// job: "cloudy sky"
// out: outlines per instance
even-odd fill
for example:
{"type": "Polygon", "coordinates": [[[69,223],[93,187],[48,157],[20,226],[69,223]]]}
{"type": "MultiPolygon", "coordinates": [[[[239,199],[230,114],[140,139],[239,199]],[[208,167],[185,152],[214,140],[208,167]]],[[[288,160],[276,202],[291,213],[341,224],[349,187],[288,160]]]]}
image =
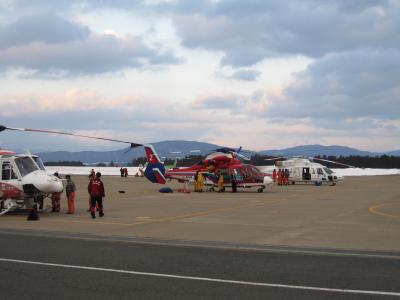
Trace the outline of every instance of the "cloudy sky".
{"type": "MultiPolygon", "coordinates": [[[[345,145],[365,150],[380,151],[400,149],[400,0],[394,0],[248,0],[184,0],[180,1],[78,0],[0,0],[0,124],[12,127],[25,127],[58,130],[116,138],[143,143],[173,139],[197,140],[235,147],[240,146],[256,150],[280,148],[304,144],[345,145]]],[[[114,144],[31,134],[9,132],[0,134],[0,146],[6,148],[28,148],[34,150],[100,150],[121,148],[114,144]]]]}

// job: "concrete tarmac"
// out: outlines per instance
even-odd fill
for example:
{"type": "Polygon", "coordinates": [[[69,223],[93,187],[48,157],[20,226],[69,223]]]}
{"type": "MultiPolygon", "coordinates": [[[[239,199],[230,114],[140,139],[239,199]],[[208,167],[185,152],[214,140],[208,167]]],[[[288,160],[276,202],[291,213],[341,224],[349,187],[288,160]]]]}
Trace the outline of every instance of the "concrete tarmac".
{"type": "MultiPolygon", "coordinates": [[[[400,251],[400,176],[349,177],[335,186],[315,186],[311,185],[277,186],[263,193],[257,193],[254,189],[235,193],[217,193],[213,192],[182,194],[183,193],[163,194],[158,192],[160,185],[151,184],[143,178],[103,176],[106,189],[105,208],[105,217],[92,220],[88,212],[87,176],[72,176],[77,185],[76,215],[67,215],[65,193],[62,197],[62,213],[43,212],[39,221],[26,221],[26,212],[13,213],[0,217],[0,225],[2,229],[28,229],[32,231],[46,231],[93,234],[102,236],[131,237],[199,241],[209,241],[259,245],[319,248],[400,251]]],[[[176,190],[182,187],[180,183],[173,182],[166,184],[176,190]]]]}
{"type": "Polygon", "coordinates": [[[206,247],[152,242],[134,241],[128,239],[117,242],[113,239],[65,233],[61,235],[53,232],[32,234],[28,231],[13,231],[5,233],[3,229],[0,233],[1,246],[0,265],[0,287],[2,299],[214,299],[383,299],[400,298],[400,253],[387,255],[381,252],[360,253],[355,251],[338,253],[291,253],[277,249],[256,249],[248,250],[216,245],[206,247]]]}

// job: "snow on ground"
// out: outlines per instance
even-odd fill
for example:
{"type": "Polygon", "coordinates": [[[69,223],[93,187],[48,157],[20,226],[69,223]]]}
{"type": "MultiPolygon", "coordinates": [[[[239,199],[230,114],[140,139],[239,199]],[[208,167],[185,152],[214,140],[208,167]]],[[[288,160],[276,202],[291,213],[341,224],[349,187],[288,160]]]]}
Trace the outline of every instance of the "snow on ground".
{"type": "MultiPolygon", "coordinates": [[[[47,169],[48,173],[53,174],[54,172],[58,172],[62,175],[70,174],[73,175],[88,175],[93,168],[96,172],[100,172],[104,175],[109,175],[120,176],[120,167],[79,167],[57,166],[49,166],[45,168],[47,169]]],[[[331,169],[339,175],[344,176],[363,176],[386,175],[400,175],[400,169],[372,169],[368,168],[364,169],[358,168],[348,168],[344,169],[331,169]]],[[[138,171],[139,167],[128,167],[128,175],[135,175],[138,171]]],[[[264,171],[264,167],[260,167],[260,170],[264,171]]]]}
{"type": "Polygon", "coordinates": [[[339,175],[344,176],[365,176],[384,175],[400,175],[400,169],[380,169],[364,168],[366,169],[358,168],[348,168],[344,169],[331,169],[339,175]]]}

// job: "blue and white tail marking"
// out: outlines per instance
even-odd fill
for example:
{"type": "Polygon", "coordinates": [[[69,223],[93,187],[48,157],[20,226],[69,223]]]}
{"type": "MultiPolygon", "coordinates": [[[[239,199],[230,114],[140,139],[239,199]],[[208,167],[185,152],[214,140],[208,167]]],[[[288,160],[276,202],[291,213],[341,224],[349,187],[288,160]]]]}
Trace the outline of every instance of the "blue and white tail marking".
{"type": "Polygon", "coordinates": [[[166,183],[165,172],[165,168],[163,164],[151,144],[143,146],[145,147],[146,156],[148,161],[148,164],[144,173],[145,177],[150,181],[154,183],[164,184],[166,183]]]}

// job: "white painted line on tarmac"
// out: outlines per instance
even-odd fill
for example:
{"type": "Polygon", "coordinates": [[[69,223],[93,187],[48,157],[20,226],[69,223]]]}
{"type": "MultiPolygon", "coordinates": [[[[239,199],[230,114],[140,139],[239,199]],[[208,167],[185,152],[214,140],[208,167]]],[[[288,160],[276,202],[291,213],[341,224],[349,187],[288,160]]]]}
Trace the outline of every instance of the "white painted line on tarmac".
{"type": "Polygon", "coordinates": [[[159,273],[155,273],[134,271],[114,269],[93,267],[61,264],[32,261],[0,258],[0,262],[5,262],[26,264],[47,266],[74,269],[108,272],[125,274],[146,276],[179,279],[203,281],[221,283],[237,284],[242,285],[265,287],[280,288],[315,291],[330,292],[353,294],[379,295],[400,297],[400,292],[386,292],[382,291],[360,290],[347,289],[325,288],[309,286],[304,286],[280,284],[257,282],[242,281],[221,279],[204,277],[200,277],[177,275],[159,273]]]}

